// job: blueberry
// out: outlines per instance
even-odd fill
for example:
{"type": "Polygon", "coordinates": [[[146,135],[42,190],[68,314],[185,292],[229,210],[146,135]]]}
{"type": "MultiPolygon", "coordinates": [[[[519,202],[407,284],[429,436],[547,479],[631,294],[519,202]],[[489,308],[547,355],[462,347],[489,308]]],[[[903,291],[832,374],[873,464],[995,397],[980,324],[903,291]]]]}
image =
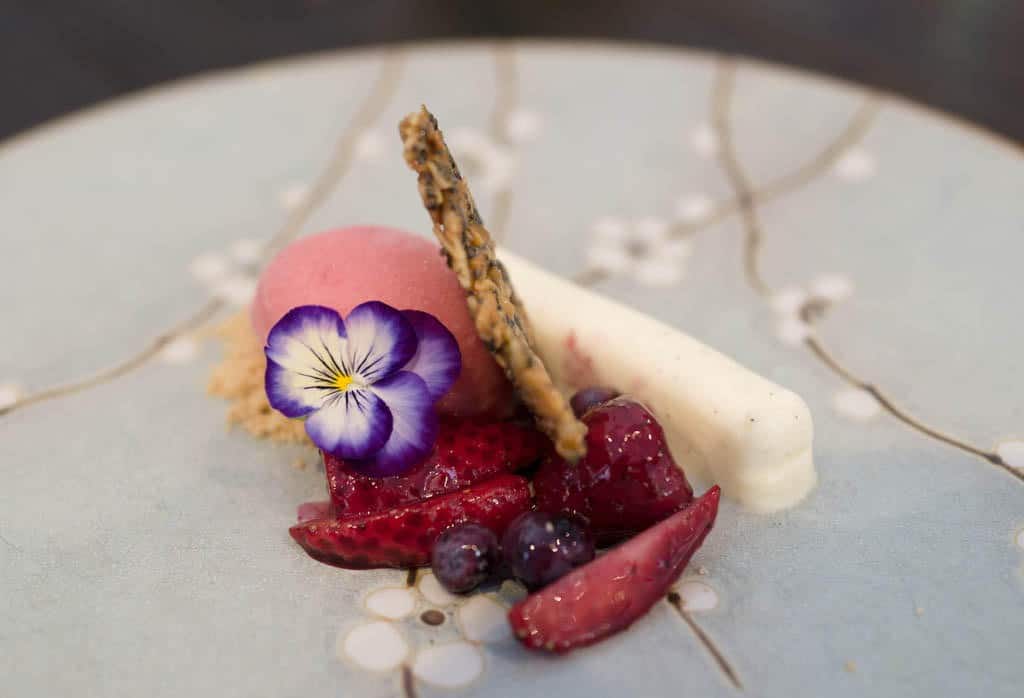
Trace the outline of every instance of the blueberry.
{"type": "Polygon", "coordinates": [[[592,408],[617,397],[621,394],[617,391],[603,386],[591,386],[577,391],[572,397],[570,401],[571,406],[576,416],[581,417],[592,408]]]}
{"type": "Polygon", "coordinates": [[[592,560],[595,553],[594,543],[589,531],[579,520],[564,516],[535,511],[530,511],[522,514],[513,521],[505,532],[502,543],[504,559],[511,573],[531,589],[540,588],[558,579],[576,567],[592,560]]]}
{"type": "Polygon", "coordinates": [[[499,545],[496,535],[489,529],[477,523],[467,523],[447,529],[439,536],[432,551],[432,567],[435,575],[443,587],[454,593],[464,593],[472,590],[492,575],[499,561],[499,545]]]}

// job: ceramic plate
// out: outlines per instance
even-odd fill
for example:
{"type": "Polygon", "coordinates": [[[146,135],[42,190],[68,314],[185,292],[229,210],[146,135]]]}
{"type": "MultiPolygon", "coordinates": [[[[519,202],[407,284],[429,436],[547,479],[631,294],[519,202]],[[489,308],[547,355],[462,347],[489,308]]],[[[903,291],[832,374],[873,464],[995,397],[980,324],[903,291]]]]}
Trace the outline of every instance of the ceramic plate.
{"type": "Polygon", "coordinates": [[[1024,160],[1014,146],[892,98],[805,74],[702,54],[614,45],[528,43],[423,45],[337,54],[247,68],[153,90],[31,131],[0,148],[0,289],[3,311],[0,522],[0,670],[8,695],[286,696],[605,695],[732,696],[1019,695],[1024,678],[1024,325],[1021,321],[1024,160]],[[484,216],[510,249],[683,329],[805,397],[814,414],[820,486],[799,507],[766,517],[725,504],[716,528],[668,600],[623,635],[562,660],[530,655],[510,638],[502,619],[512,588],[456,601],[425,576],[411,589],[400,571],[348,572],[317,564],[286,533],[298,502],[323,496],[317,465],[291,467],[302,455],[225,429],[225,405],[205,395],[204,382],[219,352],[205,328],[247,302],[264,245],[335,225],[378,222],[430,234],[411,174],[402,162],[395,124],[423,102],[437,114],[466,170],[484,216]]]}

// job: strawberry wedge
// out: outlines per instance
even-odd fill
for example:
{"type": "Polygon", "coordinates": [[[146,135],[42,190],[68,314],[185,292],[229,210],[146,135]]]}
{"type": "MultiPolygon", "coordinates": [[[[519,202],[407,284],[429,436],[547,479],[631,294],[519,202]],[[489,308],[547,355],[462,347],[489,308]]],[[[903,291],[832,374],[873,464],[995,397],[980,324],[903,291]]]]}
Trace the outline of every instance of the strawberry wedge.
{"type": "Polygon", "coordinates": [[[290,528],[291,537],[314,559],[332,565],[353,569],[386,567],[401,568],[429,565],[432,548],[439,534],[451,525],[472,521],[491,529],[500,537],[512,519],[529,508],[531,502],[528,484],[524,478],[512,475],[503,475],[464,490],[384,511],[338,519],[318,519],[298,524],[290,528]]]}
{"type": "Polygon", "coordinates": [[[719,486],[715,486],[685,508],[593,561],[577,569],[520,602],[509,611],[509,621],[516,636],[527,648],[563,653],[598,642],[624,629],[646,613],[669,589],[679,576],[714,524],[720,497],[719,486]]]}
{"type": "Polygon", "coordinates": [[[550,441],[532,426],[511,422],[487,422],[471,419],[449,418],[442,420],[436,444],[431,454],[423,461],[401,475],[386,477],[376,477],[359,472],[358,467],[328,454],[323,454],[329,493],[337,516],[347,516],[385,510],[461,490],[499,475],[516,471],[535,463],[550,451],[550,441]]]}

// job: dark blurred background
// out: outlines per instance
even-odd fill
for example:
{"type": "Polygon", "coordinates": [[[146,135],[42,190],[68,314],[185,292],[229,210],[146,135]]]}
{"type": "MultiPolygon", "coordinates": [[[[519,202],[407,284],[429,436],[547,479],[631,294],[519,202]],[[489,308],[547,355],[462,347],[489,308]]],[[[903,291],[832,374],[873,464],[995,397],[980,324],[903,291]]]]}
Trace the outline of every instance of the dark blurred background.
{"type": "Polygon", "coordinates": [[[335,0],[0,0],[0,138],[80,107],[152,84],[212,69],[312,51],[414,39],[465,37],[594,37],[655,42],[738,53],[822,71],[898,93],[974,121],[1019,141],[1024,141],[1024,0],[630,0],[626,2],[535,0],[515,2],[404,0],[353,1],[335,0]]]}

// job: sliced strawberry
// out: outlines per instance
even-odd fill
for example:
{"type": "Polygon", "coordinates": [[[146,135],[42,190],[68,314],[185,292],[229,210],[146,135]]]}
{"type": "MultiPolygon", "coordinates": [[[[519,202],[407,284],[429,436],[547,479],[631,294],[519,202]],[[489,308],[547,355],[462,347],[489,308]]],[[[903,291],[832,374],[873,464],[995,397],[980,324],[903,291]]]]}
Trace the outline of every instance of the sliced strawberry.
{"type": "Polygon", "coordinates": [[[719,488],[715,486],[686,508],[518,603],[509,611],[509,620],[516,636],[528,648],[563,653],[597,642],[624,629],[647,612],[669,590],[714,524],[720,496],[719,488]]]}
{"type": "Polygon", "coordinates": [[[520,476],[502,475],[461,491],[402,506],[394,509],[338,519],[320,519],[298,524],[290,528],[290,534],[313,558],[328,564],[354,569],[385,567],[407,568],[428,565],[434,543],[441,532],[450,526],[471,521],[482,524],[500,537],[513,518],[530,508],[530,494],[527,481],[520,476]]]}
{"type": "Polygon", "coordinates": [[[546,458],[533,480],[539,510],[554,513],[564,512],[586,519],[600,545],[617,542],[662,520],[693,500],[692,489],[669,451],[662,428],[645,405],[627,397],[619,397],[590,407],[581,420],[588,428],[586,439],[587,453],[577,464],[570,464],[553,453],[546,458]]]}
{"type": "Polygon", "coordinates": [[[442,421],[435,448],[428,458],[400,476],[375,477],[359,473],[357,464],[351,464],[325,453],[324,459],[328,488],[338,516],[346,516],[383,510],[464,489],[479,482],[532,465],[550,450],[550,443],[545,436],[531,426],[510,422],[483,422],[478,420],[450,418],[442,421]]]}

